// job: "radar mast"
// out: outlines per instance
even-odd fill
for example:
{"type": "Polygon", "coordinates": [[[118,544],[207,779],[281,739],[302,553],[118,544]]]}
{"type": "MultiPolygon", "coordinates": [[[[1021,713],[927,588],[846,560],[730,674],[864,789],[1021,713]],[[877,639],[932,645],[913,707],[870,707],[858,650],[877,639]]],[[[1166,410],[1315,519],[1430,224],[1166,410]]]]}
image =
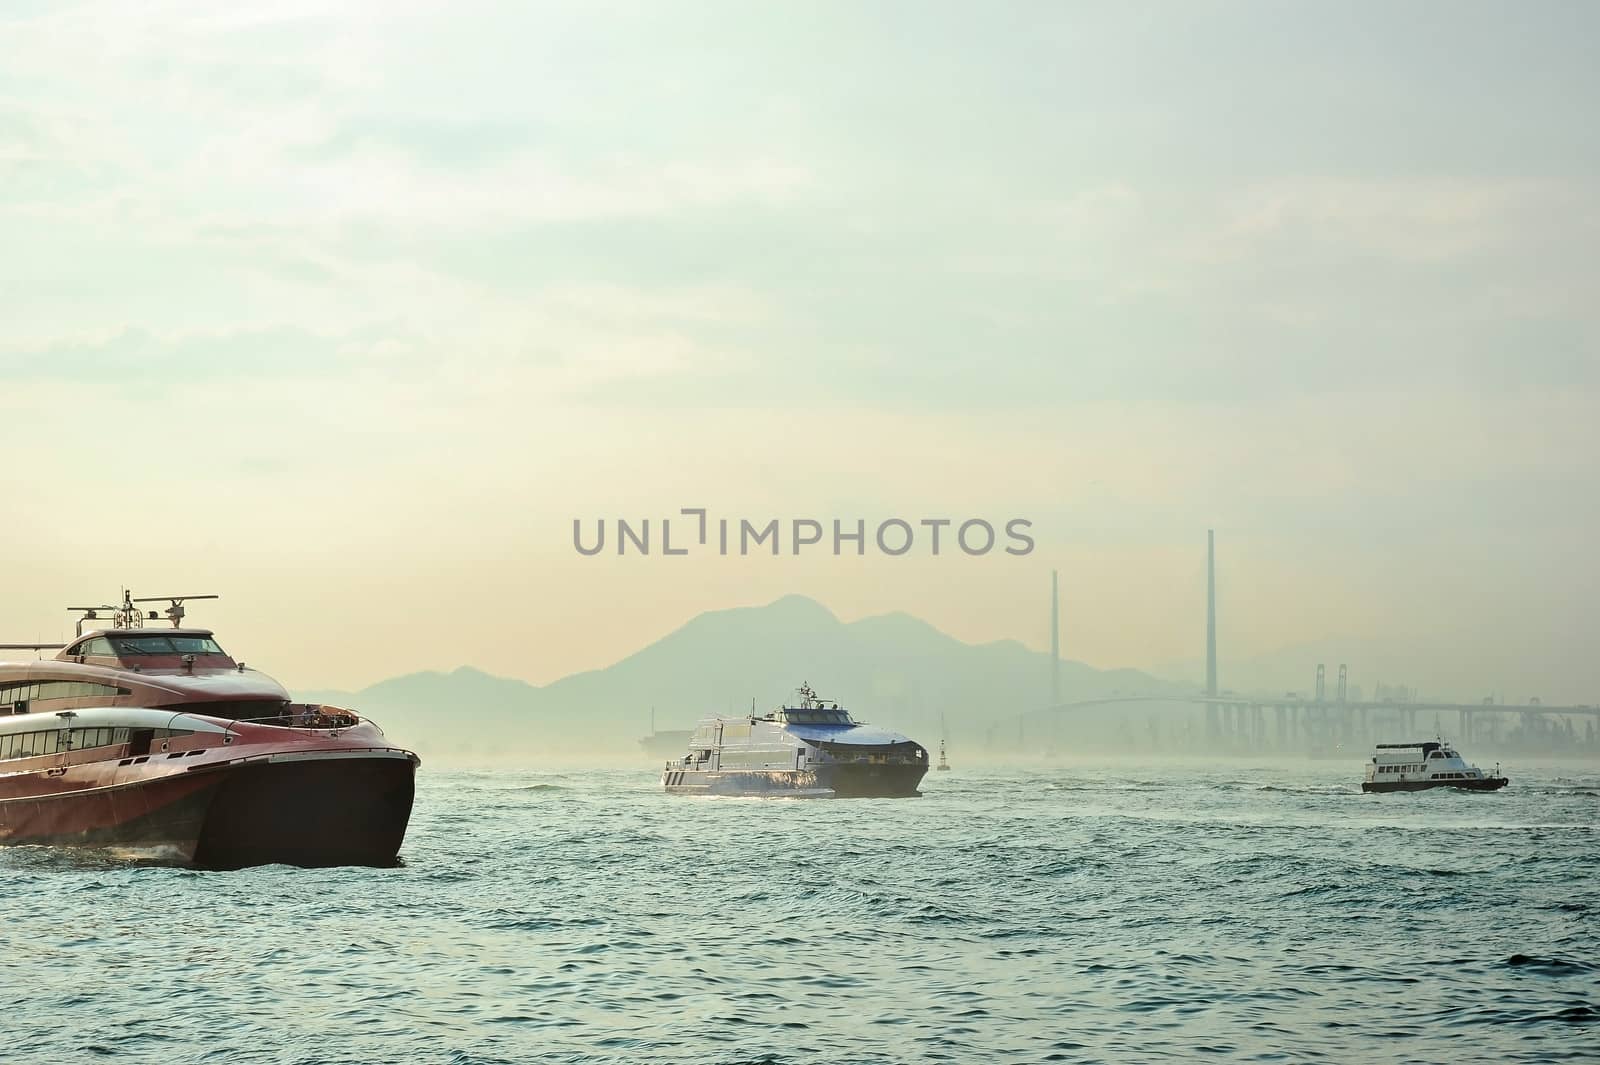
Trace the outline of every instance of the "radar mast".
{"type": "Polygon", "coordinates": [[[130,590],[123,588],[121,605],[72,606],[67,609],[80,614],[75,627],[76,636],[81,636],[85,622],[109,619],[115,629],[142,629],[147,621],[169,620],[174,628],[180,628],[185,615],[184,602],[191,600],[213,600],[221,597],[217,595],[168,595],[152,597],[133,597],[130,590]],[[164,602],[170,603],[164,611],[146,610],[134,604],[164,602]]]}

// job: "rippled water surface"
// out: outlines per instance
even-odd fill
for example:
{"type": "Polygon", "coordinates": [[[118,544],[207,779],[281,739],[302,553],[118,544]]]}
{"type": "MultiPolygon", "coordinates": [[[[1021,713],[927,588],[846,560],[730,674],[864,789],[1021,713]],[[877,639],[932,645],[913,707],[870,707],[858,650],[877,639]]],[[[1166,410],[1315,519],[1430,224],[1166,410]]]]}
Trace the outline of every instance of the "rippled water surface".
{"type": "Polygon", "coordinates": [[[1304,763],[1285,768],[1165,766],[931,773],[922,800],[784,801],[666,798],[651,773],[423,770],[403,869],[204,873],[31,848],[0,849],[0,986],[10,1059],[313,1062],[924,1062],[1128,1061],[1225,1057],[1304,1061],[1556,1061],[1600,1054],[1599,769],[1508,767],[1514,783],[1500,794],[1361,795],[1356,764],[1304,763]]]}

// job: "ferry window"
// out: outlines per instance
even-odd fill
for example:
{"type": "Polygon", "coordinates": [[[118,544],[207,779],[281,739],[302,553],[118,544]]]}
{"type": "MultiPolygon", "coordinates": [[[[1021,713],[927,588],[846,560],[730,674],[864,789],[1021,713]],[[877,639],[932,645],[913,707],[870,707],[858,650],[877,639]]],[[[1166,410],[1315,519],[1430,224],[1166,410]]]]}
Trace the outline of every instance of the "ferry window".
{"type": "Polygon", "coordinates": [[[141,636],[137,637],[119,637],[113,643],[120,655],[143,655],[172,654],[176,653],[169,639],[164,636],[141,636]]]}
{"type": "MultiPolygon", "coordinates": [[[[127,694],[126,690],[113,686],[86,682],[64,681],[45,681],[30,685],[26,690],[27,698],[31,700],[42,700],[105,697],[127,694]]],[[[1,697],[0,701],[8,701],[1,697]]]]}
{"type": "Polygon", "coordinates": [[[208,637],[190,636],[142,636],[113,637],[112,642],[119,654],[123,656],[136,655],[211,654],[220,655],[224,653],[218,644],[208,637]]]}
{"type": "Polygon", "coordinates": [[[104,637],[95,638],[80,646],[78,650],[79,654],[87,655],[114,656],[115,652],[109,640],[104,637]]]}
{"type": "Polygon", "coordinates": [[[176,651],[181,654],[211,654],[220,655],[224,653],[218,644],[212,639],[206,637],[190,636],[175,636],[168,637],[176,651]]]}
{"type": "Polygon", "coordinates": [[[111,735],[113,730],[106,728],[92,728],[88,729],[73,729],[71,744],[73,749],[81,749],[107,746],[112,743],[111,735]]]}

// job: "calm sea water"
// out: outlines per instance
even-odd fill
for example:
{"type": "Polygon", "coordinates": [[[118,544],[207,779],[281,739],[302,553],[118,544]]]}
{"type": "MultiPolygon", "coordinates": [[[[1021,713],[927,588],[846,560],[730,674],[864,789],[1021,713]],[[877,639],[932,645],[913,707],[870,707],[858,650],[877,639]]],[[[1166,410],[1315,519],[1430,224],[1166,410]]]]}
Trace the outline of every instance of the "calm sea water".
{"type": "Polygon", "coordinates": [[[136,1060],[244,1062],[927,1062],[1144,1061],[1229,1057],[1268,1061],[1552,1061],[1600,1055],[1600,769],[1507,767],[1514,784],[1503,793],[1363,796],[1354,784],[1360,765],[1307,763],[1285,769],[1239,765],[977,770],[930,774],[922,800],[781,801],[666,798],[650,772],[450,771],[424,766],[403,869],[204,873],[26,848],[0,849],[0,1006],[8,1026],[0,1057],[21,1061],[136,1060]]]}

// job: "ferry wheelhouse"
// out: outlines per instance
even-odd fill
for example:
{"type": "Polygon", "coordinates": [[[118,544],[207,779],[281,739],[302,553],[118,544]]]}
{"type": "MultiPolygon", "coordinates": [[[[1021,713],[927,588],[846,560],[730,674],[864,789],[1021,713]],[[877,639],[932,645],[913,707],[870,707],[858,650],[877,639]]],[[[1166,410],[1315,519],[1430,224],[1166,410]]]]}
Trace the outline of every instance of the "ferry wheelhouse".
{"type": "Polygon", "coordinates": [[[134,597],[125,592],[120,606],[70,608],[81,613],[73,640],[66,644],[0,644],[0,650],[59,651],[52,659],[0,663],[0,843],[89,846],[169,858],[213,869],[283,862],[307,866],[393,864],[405,834],[413,801],[417,755],[390,744],[375,724],[344,708],[293,702],[279,682],[225,653],[209,629],[184,627],[184,601],[217,596],[134,597]],[[139,604],[170,602],[160,614],[139,604]],[[101,621],[110,627],[85,629],[86,624],[101,621]],[[171,628],[145,628],[164,619],[171,628]]]}
{"type": "Polygon", "coordinates": [[[807,686],[800,687],[798,705],[780,707],[763,716],[707,717],[692,732],[686,757],[668,762],[663,774],[663,789],[673,794],[815,797],[913,797],[929,766],[927,749],[905,736],[855,721],[838,703],[825,703],[807,686]]]}
{"type": "Polygon", "coordinates": [[[1362,787],[1367,792],[1412,791],[1443,787],[1474,791],[1493,791],[1505,786],[1509,779],[1498,774],[1489,774],[1476,766],[1468,764],[1450,744],[1440,740],[1418,743],[1378,744],[1368,765],[1362,787]]]}

